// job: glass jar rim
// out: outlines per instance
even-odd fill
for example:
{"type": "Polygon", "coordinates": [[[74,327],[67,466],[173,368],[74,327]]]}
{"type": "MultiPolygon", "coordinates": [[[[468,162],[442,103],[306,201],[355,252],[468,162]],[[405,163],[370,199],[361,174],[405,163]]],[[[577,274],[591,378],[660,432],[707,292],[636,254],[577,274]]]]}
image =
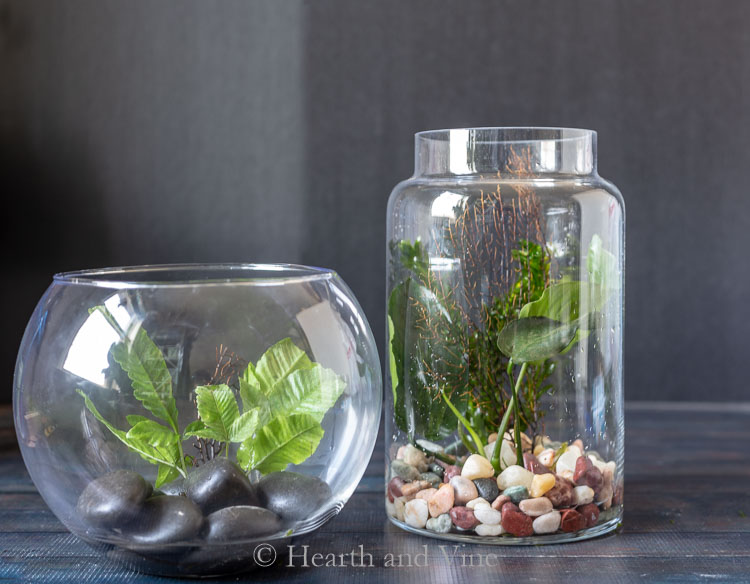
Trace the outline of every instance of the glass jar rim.
{"type": "Polygon", "coordinates": [[[415,137],[422,140],[433,140],[440,141],[449,140],[452,132],[468,132],[474,134],[477,143],[492,143],[515,144],[531,143],[543,141],[560,142],[570,142],[580,140],[590,139],[596,136],[597,131],[583,128],[535,126],[479,126],[481,127],[449,128],[426,130],[415,133],[415,137]],[[509,136],[500,139],[497,135],[507,134],[509,136]],[[480,139],[485,133],[489,139],[480,139]],[[489,136],[493,134],[497,136],[493,138],[489,136]]]}
{"type": "Polygon", "coordinates": [[[53,282],[68,284],[85,285],[108,288],[145,288],[242,285],[258,286],[281,285],[328,279],[337,275],[333,269],[296,264],[284,263],[181,263],[179,264],[152,264],[88,269],[56,273],[53,277],[53,282]]]}

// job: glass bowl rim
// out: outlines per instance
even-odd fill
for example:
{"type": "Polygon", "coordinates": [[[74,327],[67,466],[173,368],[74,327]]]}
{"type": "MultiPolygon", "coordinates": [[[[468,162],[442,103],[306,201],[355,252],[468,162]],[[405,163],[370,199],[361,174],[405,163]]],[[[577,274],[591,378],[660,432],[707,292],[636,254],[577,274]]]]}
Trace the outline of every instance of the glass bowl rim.
{"type": "Polygon", "coordinates": [[[148,264],[88,269],[55,273],[53,277],[55,283],[64,284],[85,285],[106,288],[167,288],[178,287],[243,285],[256,286],[281,285],[330,279],[338,275],[333,269],[288,263],[228,263],[190,263],[148,264]],[[180,272],[194,273],[194,277],[175,278],[180,272]],[[169,279],[158,278],[159,274],[168,274],[173,276],[169,279]],[[155,279],[143,279],[150,274],[154,274],[155,279]]]}
{"type": "Polygon", "coordinates": [[[475,143],[484,144],[530,144],[543,142],[566,143],[581,141],[591,141],[597,136],[597,132],[591,129],[567,127],[543,126],[479,126],[475,127],[453,128],[444,128],[420,131],[415,134],[415,138],[419,141],[428,141],[442,143],[450,142],[452,135],[462,132],[473,133],[475,137],[487,137],[483,139],[477,139],[475,143]],[[519,137],[505,138],[500,138],[496,135],[518,133],[519,137]]]}

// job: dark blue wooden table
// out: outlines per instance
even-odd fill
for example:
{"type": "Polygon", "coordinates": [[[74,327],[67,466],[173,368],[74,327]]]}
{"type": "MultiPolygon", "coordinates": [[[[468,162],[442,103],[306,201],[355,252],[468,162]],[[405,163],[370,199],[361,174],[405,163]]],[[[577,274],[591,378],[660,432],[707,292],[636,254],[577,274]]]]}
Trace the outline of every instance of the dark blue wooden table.
{"type": "MultiPolygon", "coordinates": [[[[276,564],[227,581],[324,583],[347,582],[470,583],[579,581],[584,582],[750,582],[750,404],[680,404],[630,403],[626,410],[626,443],[625,520],[621,533],[579,543],[522,548],[447,544],[402,532],[388,523],[384,514],[382,490],[383,460],[382,436],[363,481],[341,514],[296,546],[292,557],[280,558],[276,564]],[[314,554],[335,554],[335,566],[314,567],[314,554]],[[307,567],[305,561],[303,544],[307,546],[307,567]]],[[[130,572],[110,562],[68,533],[45,505],[27,475],[16,446],[9,409],[0,409],[0,582],[167,582],[171,580],[130,572]]]]}

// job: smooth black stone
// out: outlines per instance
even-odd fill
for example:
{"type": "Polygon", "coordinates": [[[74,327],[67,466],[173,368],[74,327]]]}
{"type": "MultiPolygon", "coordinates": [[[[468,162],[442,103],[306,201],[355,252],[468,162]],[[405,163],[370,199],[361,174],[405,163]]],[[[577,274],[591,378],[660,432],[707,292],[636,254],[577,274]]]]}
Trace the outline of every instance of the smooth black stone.
{"type": "Polygon", "coordinates": [[[189,498],[197,504],[206,515],[225,507],[240,505],[257,506],[258,500],[253,486],[241,468],[227,459],[220,457],[202,465],[190,473],[184,483],[185,492],[189,498]]]}
{"type": "Polygon", "coordinates": [[[136,545],[160,545],[176,543],[187,543],[196,540],[204,525],[204,517],[197,505],[187,497],[165,495],[149,498],[141,508],[140,518],[127,535],[136,545]]]}
{"type": "Polygon", "coordinates": [[[94,527],[106,528],[125,527],[139,517],[141,507],[152,492],[152,486],[140,475],[130,470],[118,470],[98,478],[88,484],[79,497],[76,508],[76,512],[83,521],[94,527]]]}
{"type": "MultiPolygon", "coordinates": [[[[165,495],[175,495],[186,496],[186,491],[183,478],[179,478],[171,482],[161,486],[158,490],[159,493],[165,495]]],[[[154,490],[154,494],[158,493],[154,490]]]]}
{"type": "Polygon", "coordinates": [[[296,521],[308,518],[315,514],[332,495],[331,489],[327,483],[318,478],[292,472],[282,471],[268,474],[259,481],[257,491],[261,505],[280,516],[284,521],[296,521]]]}
{"type": "Polygon", "coordinates": [[[473,482],[477,489],[479,496],[491,503],[499,496],[499,489],[496,480],[492,478],[482,478],[473,480],[473,482]]]}
{"type": "Polygon", "coordinates": [[[233,506],[218,510],[207,517],[207,531],[204,539],[210,542],[236,541],[253,538],[274,533],[282,528],[281,520],[276,514],[264,508],[253,506],[233,506]]]}
{"type": "Polygon", "coordinates": [[[431,472],[435,474],[441,478],[442,479],[444,475],[445,470],[444,469],[440,464],[434,462],[429,464],[428,468],[429,472],[431,472]]]}
{"type": "Polygon", "coordinates": [[[267,547],[258,558],[264,563],[258,564],[255,557],[256,543],[231,543],[211,544],[207,543],[195,549],[191,554],[180,560],[179,567],[183,575],[199,575],[205,577],[235,574],[251,571],[259,567],[268,568],[270,562],[279,564],[288,553],[288,546],[292,541],[291,537],[276,540],[264,541],[264,544],[273,548],[273,553],[267,547]]]}

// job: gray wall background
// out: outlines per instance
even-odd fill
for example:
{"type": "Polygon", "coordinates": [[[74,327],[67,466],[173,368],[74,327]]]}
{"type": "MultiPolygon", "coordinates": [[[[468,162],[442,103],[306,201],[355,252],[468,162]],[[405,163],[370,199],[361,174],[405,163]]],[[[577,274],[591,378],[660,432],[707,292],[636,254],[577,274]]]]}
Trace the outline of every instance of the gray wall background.
{"type": "Polygon", "coordinates": [[[334,267],[356,292],[383,349],[385,209],[391,187],[412,172],[412,133],[423,129],[484,125],[556,125],[593,128],[599,131],[600,172],[621,188],[627,204],[626,398],[746,400],[750,277],[750,3],[740,0],[410,1],[141,1],[73,0],[59,2],[0,0],[0,167],[3,195],[0,363],[0,402],[9,401],[14,358],[27,319],[55,271],[110,265],[194,261],[284,261],[334,267]]]}

